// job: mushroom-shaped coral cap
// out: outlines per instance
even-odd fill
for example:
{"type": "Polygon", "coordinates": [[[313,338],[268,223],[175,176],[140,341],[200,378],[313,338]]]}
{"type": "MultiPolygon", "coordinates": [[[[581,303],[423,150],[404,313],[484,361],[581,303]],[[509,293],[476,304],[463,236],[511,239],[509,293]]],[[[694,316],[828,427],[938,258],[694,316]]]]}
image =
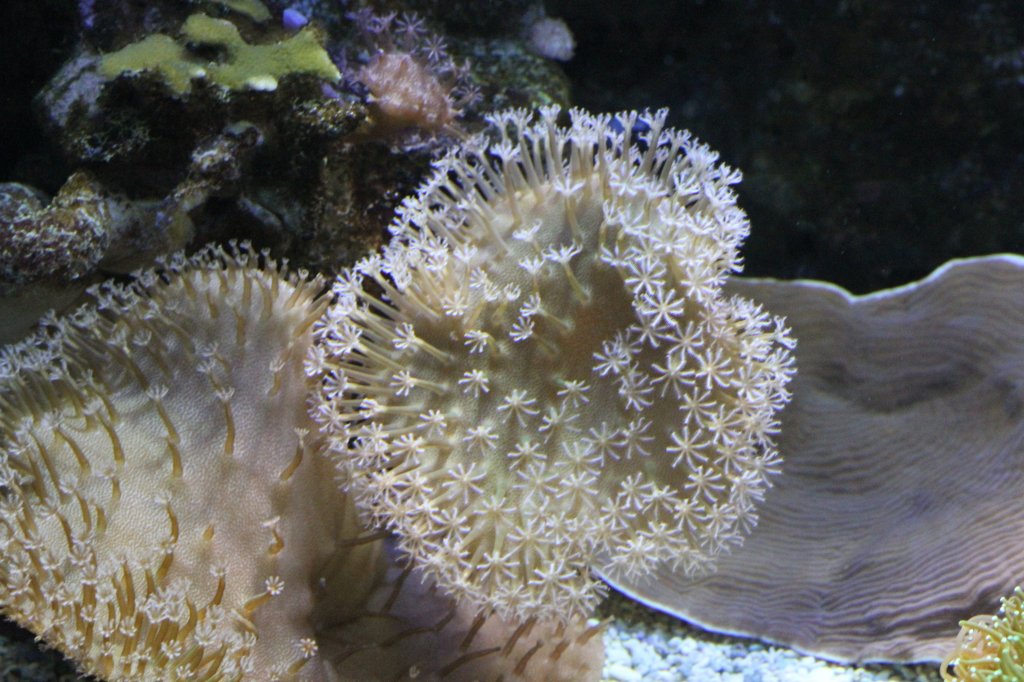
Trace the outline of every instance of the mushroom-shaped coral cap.
{"type": "Polygon", "coordinates": [[[322,311],[321,284],[268,267],[252,268],[255,255],[243,249],[233,253],[212,249],[190,260],[174,259],[159,271],[143,272],[131,286],[103,285],[94,292],[98,302],[50,325],[49,330],[7,349],[0,363],[0,601],[3,612],[79,663],[83,671],[111,680],[322,679],[323,663],[317,656],[311,619],[317,565],[332,548],[334,517],[320,505],[341,498],[317,455],[317,435],[304,407],[309,384],[301,365],[312,341],[311,324],[322,311]]]}
{"type": "Polygon", "coordinates": [[[756,506],[780,461],[771,440],[792,370],[789,338],[780,321],[749,301],[721,294],[721,284],[739,265],[738,248],[749,226],[730,189],[740,173],[716,164],[717,155],[685,133],[664,129],[665,112],[596,117],[574,109],[569,129],[557,126],[558,109],[546,109],[535,124],[524,111],[508,111],[492,117],[501,140],[474,139],[438,162],[436,172],[415,197],[405,201],[384,254],[366,258],[334,283],[335,302],[318,325],[311,371],[329,370],[313,414],[330,434],[341,479],[370,523],[394,530],[404,551],[450,594],[514,618],[564,618],[590,612],[601,594],[591,569],[637,578],[664,564],[689,573],[703,568],[754,525],[756,506]]]}
{"type": "MultiPolygon", "coordinates": [[[[996,610],[1000,598],[1020,584],[1024,557],[1024,342],[1024,256],[1004,254],[948,262],[923,280],[861,296],[824,282],[733,279],[725,288],[785,314],[800,342],[793,400],[784,411],[778,448],[786,455],[785,471],[760,506],[760,525],[744,545],[718,562],[716,573],[691,581],[664,571],[643,585],[616,580],[615,587],[646,604],[712,630],[754,636],[820,657],[843,661],[939,662],[953,646],[959,620],[996,610]]],[[[966,644],[990,649],[993,639],[971,636],[966,644]]],[[[1024,679],[1024,672],[1012,677],[972,677],[967,679],[1024,679]]]]}

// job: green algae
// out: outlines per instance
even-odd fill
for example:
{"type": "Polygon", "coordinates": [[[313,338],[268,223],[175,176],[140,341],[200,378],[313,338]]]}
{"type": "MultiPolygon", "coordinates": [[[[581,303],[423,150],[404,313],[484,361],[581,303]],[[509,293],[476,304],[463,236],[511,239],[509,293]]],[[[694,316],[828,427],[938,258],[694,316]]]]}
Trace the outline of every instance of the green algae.
{"type": "Polygon", "coordinates": [[[184,23],[180,42],[164,34],[152,34],[115,52],[103,56],[100,63],[100,73],[109,79],[127,73],[153,72],[178,96],[190,93],[193,79],[203,79],[232,91],[254,90],[269,91],[276,89],[281,78],[293,74],[310,74],[329,81],[338,81],[340,73],[321,44],[319,35],[313,27],[307,27],[286,39],[266,44],[249,44],[241,35],[236,25],[229,21],[210,17],[204,14],[193,14],[184,23]],[[205,59],[190,49],[191,45],[215,47],[218,51],[218,59],[205,59]]]}

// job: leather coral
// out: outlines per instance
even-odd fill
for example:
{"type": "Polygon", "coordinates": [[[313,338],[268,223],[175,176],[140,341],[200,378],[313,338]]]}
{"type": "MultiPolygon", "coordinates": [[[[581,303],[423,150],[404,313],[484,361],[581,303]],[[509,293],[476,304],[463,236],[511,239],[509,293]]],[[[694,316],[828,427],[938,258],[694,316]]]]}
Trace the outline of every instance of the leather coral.
{"type": "Polygon", "coordinates": [[[138,273],[132,285],[105,284],[92,292],[97,301],[62,319],[50,319],[44,331],[4,350],[0,361],[0,601],[4,613],[74,660],[81,670],[107,680],[389,680],[412,675],[450,680],[597,680],[602,659],[601,624],[509,621],[454,602],[398,558],[389,538],[369,532],[358,520],[349,498],[339,491],[305,402],[316,383],[303,369],[313,341],[312,324],[324,311],[323,285],[242,247],[228,250],[210,248],[191,258],[174,257],[156,270],[138,273]]]}
{"type": "Polygon", "coordinates": [[[781,321],[748,300],[723,294],[722,283],[740,266],[739,247],[749,227],[730,187],[741,177],[687,133],[664,128],[665,112],[595,116],[573,109],[569,127],[558,126],[559,111],[551,107],[534,122],[526,111],[507,111],[491,117],[499,140],[472,139],[437,163],[434,175],[401,208],[390,245],[343,274],[333,286],[335,301],[318,325],[313,371],[328,374],[312,413],[328,434],[342,484],[370,525],[394,531],[403,551],[449,595],[514,620],[560,619],[589,614],[603,591],[594,572],[640,578],[661,566],[691,574],[705,569],[723,549],[739,543],[756,520],[756,508],[780,462],[772,439],[792,371],[791,339],[781,321]]]}

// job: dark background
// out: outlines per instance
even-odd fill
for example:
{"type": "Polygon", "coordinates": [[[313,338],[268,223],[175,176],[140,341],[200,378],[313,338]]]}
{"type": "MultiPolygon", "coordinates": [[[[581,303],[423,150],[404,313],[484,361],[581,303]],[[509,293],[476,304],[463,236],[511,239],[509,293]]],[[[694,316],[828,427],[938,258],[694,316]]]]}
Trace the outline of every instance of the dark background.
{"type": "Polygon", "coordinates": [[[901,0],[814,2],[771,0],[584,2],[549,0],[548,14],[566,19],[578,42],[576,57],[566,65],[575,103],[592,110],[671,107],[670,123],[690,129],[746,175],[738,193],[753,225],[746,249],[747,274],[827,279],[861,292],[918,279],[949,258],[1024,249],[1024,3],[1013,1],[977,2],[922,2],[901,0]]]}

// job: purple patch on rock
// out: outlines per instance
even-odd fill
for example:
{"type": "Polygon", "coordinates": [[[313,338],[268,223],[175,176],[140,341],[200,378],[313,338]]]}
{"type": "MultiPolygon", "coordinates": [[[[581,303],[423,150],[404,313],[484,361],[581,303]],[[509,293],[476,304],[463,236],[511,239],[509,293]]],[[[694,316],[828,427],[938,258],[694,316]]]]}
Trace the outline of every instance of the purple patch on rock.
{"type": "Polygon", "coordinates": [[[310,21],[307,17],[297,10],[292,8],[288,8],[283,11],[282,18],[283,27],[289,31],[298,31],[310,21]]]}

